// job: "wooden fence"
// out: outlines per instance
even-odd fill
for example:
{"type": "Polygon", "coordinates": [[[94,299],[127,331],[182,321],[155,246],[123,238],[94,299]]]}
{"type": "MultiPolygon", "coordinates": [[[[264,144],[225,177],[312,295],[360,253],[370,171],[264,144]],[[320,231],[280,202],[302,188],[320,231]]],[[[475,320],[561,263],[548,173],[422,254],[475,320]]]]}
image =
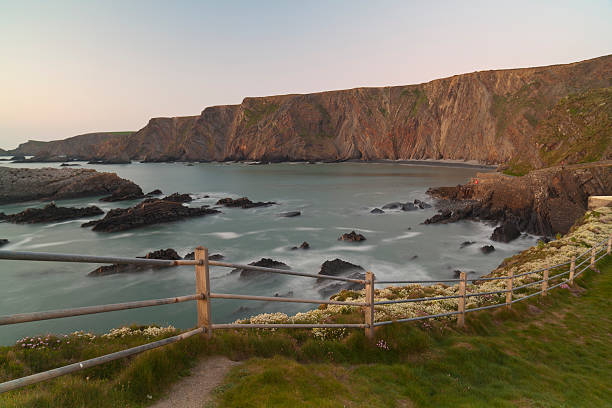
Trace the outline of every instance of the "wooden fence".
{"type": "Polygon", "coordinates": [[[467,275],[463,271],[458,279],[434,280],[376,280],[373,272],[366,272],[364,279],[357,279],[299,272],[288,270],[237,264],[209,260],[207,248],[196,247],[194,260],[160,260],[150,259],[7,251],[0,251],[0,260],[17,260],[71,262],[105,264],[132,264],[169,267],[187,265],[195,265],[195,294],[177,297],[84,307],[0,316],[0,325],[5,325],[147,307],[192,301],[197,301],[197,328],[174,336],[117,352],[24,377],[0,383],[0,394],[5,392],[133,355],[182,340],[198,334],[203,334],[210,337],[215,330],[222,329],[267,328],[362,328],[369,339],[374,339],[374,327],[388,324],[451,316],[457,315],[457,326],[464,327],[466,313],[505,306],[509,308],[515,303],[538,295],[546,296],[549,291],[564,284],[570,284],[588,268],[594,268],[596,261],[611,253],[612,236],[569,261],[537,270],[510,276],[469,279],[474,282],[506,280],[506,289],[496,291],[467,293],[467,275]],[[365,302],[354,302],[316,299],[307,299],[229,294],[211,292],[210,266],[229,268],[237,268],[262,272],[363,284],[365,288],[365,302]],[[352,324],[293,324],[213,324],[212,319],[211,298],[315,304],[344,305],[362,307],[364,312],[364,322],[352,324]],[[438,314],[375,322],[374,317],[375,306],[411,302],[426,302],[458,298],[458,307],[456,311],[438,314]],[[455,283],[459,285],[457,295],[380,301],[374,301],[375,284],[415,284],[455,283]],[[466,301],[469,297],[504,294],[506,302],[466,309],[466,301]],[[514,287],[515,278],[542,272],[543,279],[514,287]],[[540,290],[514,300],[513,294],[518,290],[540,284],[540,290]],[[549,271],[566,267],[565,271],[549,276],[549,271]],[[548,283],[558,279],[562,280],[552,285],[548,283]]]}

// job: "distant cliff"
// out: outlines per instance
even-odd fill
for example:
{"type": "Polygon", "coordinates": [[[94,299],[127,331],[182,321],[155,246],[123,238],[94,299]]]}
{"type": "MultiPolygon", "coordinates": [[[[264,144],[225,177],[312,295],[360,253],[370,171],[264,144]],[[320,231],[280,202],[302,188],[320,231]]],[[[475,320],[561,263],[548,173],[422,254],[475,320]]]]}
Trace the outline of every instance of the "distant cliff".
{"type": "Polygon", "coordinates": [[[117,142],[120,137],[129,136],[136,132],[95,132],[71,137],[66,139],[47,142],[30,140],[30,141],[20,144],[16,149],[9,151],[9,154],[18,154],[44,157],[67,156],[77,158],[90,159],[96,157],[101,144],[105,142],[117,142]]]}
{"type": "Polygon", "coordinates": [[[533,68],[475,72],[415,85],[377,88],[361,88],[310,94],[245,98],[241,104],[206,108],[199,116],[151,119],[147,125],[136,133],[110,137],[89,146],[90,158],[107,158],[128,157],[134,160],[160,161],[171,160],[258,160],[275,161],[298,160],[448,159],[473,160],[490,164],[504,164],[512,171],[520,172],[564,161],[577,162],[611,158],[612,59],[611,55],[572,64],[533,68]]]}

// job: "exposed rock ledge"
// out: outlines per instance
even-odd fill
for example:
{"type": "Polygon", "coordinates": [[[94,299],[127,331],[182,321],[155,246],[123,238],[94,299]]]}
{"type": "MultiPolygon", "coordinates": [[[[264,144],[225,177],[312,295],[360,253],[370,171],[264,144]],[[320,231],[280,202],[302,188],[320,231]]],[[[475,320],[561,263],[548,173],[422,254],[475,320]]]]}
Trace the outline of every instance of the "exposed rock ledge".
{"type": "Polygon", "coordinates": [[[464,219],[485,220],[514,224],[520,230],[539,235],[566,234],[570,228],[586,211],[589,196],[608,194],[612,191],[612,161],[603,161],[595,163],[574,165],[563,168],[559,166],[535,171],[521,177],[514,177],[496,173],[479,173],[470,183],[453,187],[432,188],[427,191],[432,196],[445,200],[446,207],[440,213],[429,219],[424,223],[447,223],[464,219]]]}
{"type": "Polygon", "coordinates": [[[114,194],[118,192],[125,194],[130,191],[142,195],[141,187],[130,181],[119,177],[113,173],[100,173],[92,169],[56,168],[31,169],[0,167],[0,204],[38,200],[52,200],[114,194]]]}

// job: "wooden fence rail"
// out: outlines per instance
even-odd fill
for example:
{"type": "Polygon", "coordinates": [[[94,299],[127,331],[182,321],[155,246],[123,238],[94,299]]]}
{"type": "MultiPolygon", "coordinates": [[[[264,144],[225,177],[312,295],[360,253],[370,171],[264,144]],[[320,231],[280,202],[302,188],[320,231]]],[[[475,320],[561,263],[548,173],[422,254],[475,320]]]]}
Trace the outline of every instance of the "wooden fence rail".
{"type": "Polygon", "coordinates": [[[595,263],[612,251],[612,236],[567,262],[515,275],[511,271],[509,276],[472,279],[472,282],[499,280],[506,280],[506,289],[494,291],[467,293],[467,278],[465,273],[461,273],[459,279],[377,281],[373,272],[367,272],[364,279],[358,279],[307,273],[208,260],[208,249],[201,247],[195,248],[195,260],[156,260],[152,259],[48,253],[21,252],[0,250],[0,260],[22,260],[64,262],[133,264],[170,267],[184,265],[195,265],[196,293],[192,295],[112,304],[0,316],[0,325],[5,325],[91,314],[193,301],[197,301],[197,328],[178,335],[139,346],[2,383],[0,383],[0,393],[2,393],[146,351],[182,340],[197,334],[204,334],[210,337],[215,329],[316,328],[363,328],[368,339],[374,339],[374,327],[390,324],[453,316],[457,315],[457,326],[464,327],[466,313],[506,306],[510,308],[512,304],[539,295],[545,296],[549,291],[567,283],[571,285],[587,268],[595,269],[595,263]],[[365,302],[357,302],[215,293],[210,291],[210,266],[243,269],[270,273],[364,284],[365,302]],[[274,302],[282,302],[354,306],[364,308],[364,323],[340,324],[303,324],[297,323],[275,324],[212,324],[211,298],[274,302]],[[411,283],[426,284],[458,282],[458,295],[403,299],[375,302],[375,284],[406,284],[411,283]],[[458,299],[458,310],[445,313],[375,322],[374,316],[375,306],[399,303],[440,301],[447,299],[458,299]],[[466,299],[471,297],[506,293],[506,302],[466,309],[466,299]],[[517,277],[543,272],[543,279],[518,286],[513,285],[517,277]],[[513,295],[517,290],[541,284],[539,291],[514,299],[513,295]],[[569,265],[568,270],[549,277],[548,272],[569,265]],[[550,287],[549,282],[566,274],[570,275],[550,287]],[[578,265],[576,261],[587,255],[578,265]]]}

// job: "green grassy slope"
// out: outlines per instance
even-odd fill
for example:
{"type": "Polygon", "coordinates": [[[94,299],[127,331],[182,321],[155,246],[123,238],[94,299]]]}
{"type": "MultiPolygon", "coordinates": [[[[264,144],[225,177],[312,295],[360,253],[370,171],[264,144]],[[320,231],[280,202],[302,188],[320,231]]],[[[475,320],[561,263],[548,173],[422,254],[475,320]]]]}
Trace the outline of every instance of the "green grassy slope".
{"type": "Polygon", "coordinates": [[[365,364],[342,364],[348,360],[358,360],[360,356],[354,355],[347,359],[334,345],[322,343],[315,363],[300,362],[288,357],[256,358],[233,370],[223,386],[218,389],[217,406],[230,407],[306,407],[310,406],[329,407],[601,407],[612,406],[612,312],[612,260],[606,258],[599,266],[603,273],[586,272],[573,289],[558,289],[546,297],[515,304],[512,310],[484,311],[467,317],[467,329],[459,330],[429,323],[391,327],[377,333],[377,338],[385,341],[391,350],[377,349],[389,357],[380,359],[385,363],[365,364]]]}

